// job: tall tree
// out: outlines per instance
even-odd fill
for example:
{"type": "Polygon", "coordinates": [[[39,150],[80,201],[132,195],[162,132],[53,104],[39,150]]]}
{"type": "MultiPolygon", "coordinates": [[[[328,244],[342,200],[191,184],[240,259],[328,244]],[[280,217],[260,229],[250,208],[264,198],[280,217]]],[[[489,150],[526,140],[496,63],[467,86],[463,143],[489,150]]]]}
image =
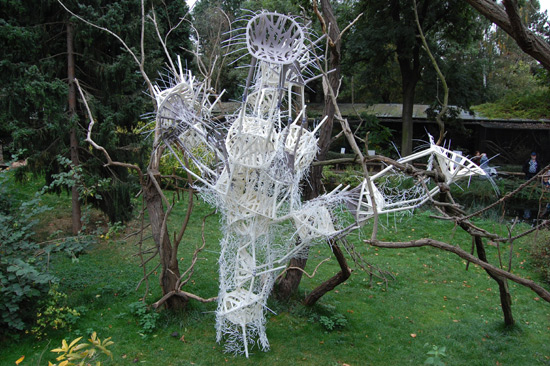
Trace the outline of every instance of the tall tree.
{"type": "Polygon", "coordinates": [[[224,43],[229,37],[231,28],[231,24],[234,20],[236,15],[232,12],[232,7],[220,1],[200,0],[195,5],[192,11],[194,32],[190,35],[195,39],[196,46],[199,50],[201,57],[195,60],[194,65],[194,69],[199,73],[203,75],[207,75],[211,73],[212,87],[217,91],[226,90],[226,98],[236,99],[239,94],[240,87],[237,79],[239,74],[245,71],[235,69],[229,66],[230,61],[234,61],[236,57],[229,57],[223,47],[224,43]]]}
{"type": "MultiPolygon", "coordinates": [[[[66,26],[67,40],[67,64],[68,84],[69,88],[68,95],[69,117],[70,133],[70,155],[73,166],[79,166],[77,131],[76,93],[76,89],[74,84],[75,74],[74,52],[73,48],[74,38],[74,29],[73,24],[69,21],[66,26]]],[[[71,189],[72,201],[72,229],[73,235],[77,235],[81,229],[81,209],[78,188],[77,184],[73,184],[71,189]]]]}
{"type": "MultiPolygon", "coordinates": [[[[74,164],[77,152],[82,172],[82,183],[95,190],[103,199],[88,196],[80,197],[102,209],[112,221],[125,221],[131,212],[130,199],[135,180],[124,169],[104,167],[97,155],[83,145],[84,131],[77,116],[82,114],[71,95],[67,102],[67,73],[70,79],[78,78],[92,96],[91,104],[97,117],[104,121],[94,132],[96,139],[112,151],[113,158],[140,163],[148,152],[140,147],[142,137],[133,133],[133,129],[139,124],[143,114],[151,109],[151,99],[142,93],[143,83],[140,75],[136,73],[133,59],[122,50],[118,41],[80,22],[74,22],[72,27],[67,26],[67,13],[56,0],[46,0],[38,3],[28,0],[20,1],[2,0],[0,38],[5,46],[1,64],[0,132],[8,138],[3,141],[8,153],[23,151],[22,157],[27,159],[32,170],[45,172],[47,178],[67,168],[57,164],[56,155],[72,158],[74,164]],[[96,183],[110,177],[112,184],[100,186],[96,183]]],[[[99,24],[113,26],[117,32],[124,33],[129,41],[139,45],[141,23],[136,14],[140,14],[140,0],[107,1],[103,0],[77,1],[70,0],[66,3],[88,18],[96,20],[99,24]]],[[[188,10],[184,0],[153,1],[158,13],[157,21],[162,32],[168,32],[188,10]]],[[[150,72],[163,69],[165,57],[152,27],[145,42],[151,51],[147,55],[147,64],[150,72]]],[[[189,27],[185,24],[172,32],[167,47],[172,50],[189,46],[189,27]]]]}
{"type": "MultiPolygon", "coordinates": [[[[167,223],[173,204],[170,204],[160,188],[163,177],[160,171],[161,158],[164,152],[160,134],[161,126],[158,118],[154,120],[149,160],[146,168],[120,160],[112,160],[110,153],[117,146],[105,148],[110,141],[98,143],[101,137],[93,133],[94,119],[102,121],[97,127],[108,125],[108,120],[96,118],[102,112],[100,104],[89,106],[88,99],[82,94],[87,113],[90,119],[86,141],[95,147],[94,151],[102,154],[101,161],[107,160],[105,165],[112,169],[131,169],[137,172],[145,205],[149,218],[153,239],[156,249],[150,258],[143,259],[144,252],[140,252],[144,274],[144,281],[161,266],[159,278],[163,296],[154,306],[164,305],[172,309],[183,309],[192,295],[180,290],[188,280],[183,276],[190,276],[196,259],[196,251],[190,268],[180,275],[178,251],[192,208],[193,191],[189,189],[189,198],[187,214],[179,232],[171,239],[167,223]],[[145,265],[158,254],[161,263],[152,271],[147,273],[145,265]]],[[[91,32],[97,32],[104,36],[108,34],[114,37],[106,37],[115,43],[129,61],[126,71],[135,74],[135,69],[139,69],[138,78],[145,82],[152,103],[151,110],[157,109],[153,83],[149,75],[160,68],[158,60],[166,60],[170,79],[179,73],[177,65],[173,63],[174,49],[169,48],[169,35],[178,35],[176,25],[181,25],[183,20],[174,22],[159,22],[163,17],[142,1],[133,3],[138,4],[136,11],[141,17],[128,19],[129,22],[135,21],[136,29],[117,30],[113,22],[104,22],[104,16],[90,16],[83,17],[66,8],[72,14],[91,32]]],[[[173,14],[166,12],[164,19],[170,20],[173,14]]],[[[184,42],[183,47],[189,49],[189,45],[184,42]]],[[[134,90],[139,92],[140,88],[134,90]]]]}
{"type": "Polygon", "coordinates": [[[30,159],[29,163],[37,168],[47,169],[47,162],[54,160],[51,153],[58,147],[63,145],[61,137],[66,130],[67,88],[65,81],[67,71],[66,59],[58,56],[66,54],[66,38],[51,36],[60,33],[64,23],[62,18],[57,18],[52,14],[52,2],[44,1],[38,3],[30,1],[11,1],[3,0],[0,7],[0,38],[3,44],[0,68],[1,96],[0,101],[0,128],[8,154],[20,153],[23,158],[31,156],[38,159],[30,159]],[[39,152],[50,155],[39,162],[39,152]]]}
{"type": "MultiPolygon", "coordinates": [[[[354,63],[361,62],[372,62],[383,70],[387,70],[387,62],[396,62],[400,71],[401,87],[401,101],[403,105],[402,116],[402,132],[401,155],[407,155],[412,152],[413,124],[412,114],[416,95],[416,87],[421,80],[423,72],[429,61],[422,51],[414,18],[412,3],[408,1],[393,0],[388,2],[378,2],[370,1],[356,3],[356,13],[363,12],[365,16],[350,33],[345,43],[350,56],[354,63]]],[[[471,41],[476,32],[475,14],[466,7],[458,0],[444,1],[424,0],[418,2],[419,21],[427,39],[431,42],[430,47],[437,55],[436,50],[450,40],[458,44],[464,44],[471,41]]]]}
{"type": "Polygon", "coordinates": [[[529,23],[525,21],[520,12],[520,8],[517,1],[513,0],[502,0],[502,7],[499,3],[489,0],[464,0],[476,10],[511,36],[523,51],[541,63],[544,68],[550,71],[550,43],[535,29],[529,29],[529,23]]]}

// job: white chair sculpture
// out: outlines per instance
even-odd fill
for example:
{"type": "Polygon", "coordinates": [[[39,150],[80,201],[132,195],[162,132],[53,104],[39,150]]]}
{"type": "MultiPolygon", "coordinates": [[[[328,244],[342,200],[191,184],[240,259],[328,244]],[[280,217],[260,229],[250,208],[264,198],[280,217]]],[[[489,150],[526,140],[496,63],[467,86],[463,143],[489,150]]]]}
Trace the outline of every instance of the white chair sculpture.
{"type": "MultiPolygon", "coordinates": [[[[190,73],[177,75],[175,85],[165,90],[157,89],[158,112],[157,121],[161,128],[161,139],[180,161],[181,165],[200,182],[197,186],[205,200],[216,206],[222,215],[224,236],[220,243],[219,273],[220,285],[216,318],[217,340],[224,341],[228,352],[249,354],[249,346],[257,341],[262,350],[267,350],[269,345],[265,332],[266,303],[277,275],[284,269],[289,259],[303,254],[308,247],[359,227],[373,215],[414,209],[438,192],[437,187],[427,192],[421,185],[395,194],[383,186],[384,178],[397,172],[394,166],[389,166],[373,177],[375,205],[371,203],[369,187],[365,181],[354,189],[340,187],[327,194],[306,202],[301,200],[300,181],[305,178],[317,152],[317,129],[310,131],[305,128],[306,112],[304,89],[308,81],[302,76],[311,76],[315,59],[314,50],[316,42],[310,40],[311,31],[295,18],[275,13],[261,12],[253,16],[242,31],[234,37],[235,43],[244,42],[253,60],[250,67],[250,81],[246,87],[241,108],[229,120],[234,121],[229,128],[214,122],[210,117],[213,105],[212,98],[190,73]],[[346,227],[339,226],[331,212],[345,205],[353,208],[356,222],[346,227]],[[183,163],[179,152],[183,152],[192,162],[196,170],[183,163]]],[[[449,184],[462,177],[484,175],[484,171],[467,159],[436,145],[432,142],[430,148],[400,161],[404,163],[428,156],[437,160],[449,184]]]]}

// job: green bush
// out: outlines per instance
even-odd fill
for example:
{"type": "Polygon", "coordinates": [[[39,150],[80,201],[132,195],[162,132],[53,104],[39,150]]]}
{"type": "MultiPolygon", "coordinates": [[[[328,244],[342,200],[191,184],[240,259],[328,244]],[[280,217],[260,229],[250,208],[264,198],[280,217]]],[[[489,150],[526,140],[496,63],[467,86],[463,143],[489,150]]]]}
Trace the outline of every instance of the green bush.
{"type": "Polygon", "coordinates": [[[328,190],[332,189],[336,186],[340,184],[354,186],[361,184],[363,177],[362,173],[359,168],[351,165],[347,165],[344,171],[338,171],[333,169],[329,166],[323,166],[323,183],[329,187],[328,190]]]}
{"type": "Polygon", "coordinates": [[[356,135],[364,139],[368,132],[368,148],[376,151],[376,154],[380,155],[391,156],[395,154],[395,150],[393,147],[392,143],[394,136],[394,131],[391,129],[380,124],[380,120],[374,115],[366,113],[361,113],[362,125],[356,135]]]}
{"type": "Polygon", "coordinates": [[[40,298],[47,294],[50,282],[55,281],[54,277],[46,271],[44,256],[40,256],[40,246],[32,240],[33,227],[37,222],[36,216],[49,209],[41,204],[38,195],[29,201],[20,203],[11,198],[10,187],[11,183],[8,178],[8,172],[2,171],[0,175],[0,312],[0,332],[10,330],[23,330],[27,322],[33,318],[36,299],[40,298]]]}
{"type": "Polygon", "coordinates": [[[35,323],[37,308],[43,305],[39,300],[50,301],[54,293],[48,294],[51,285],[57,282],[57,278],[48,271],[48,261],[52,254],[62,252],[76,259],[76,255],[88,247],[96,238],[82,235],[54,240],[41,244],[34,241],[34,227],[38,222],[38,216],[51,209],[40,202],[40,193],[36,193],[29,201],[19,201],[9,192],[15,192],[14,174],[9,171],[0,171],[0,333],[26,329],[30,324],[35,323]]]}
{"type": "MultiPolygon", "coordinates": [[[[61,156],[57,156],[57,164],[64,170],[51,176],[51,182],[43,189],[43,193],[60,193],[62,188],[69,191],[76,185],[80,202],[85,206],[88,204],[100,210],[108,216],[111,223],[122,222],[127,222],[132,218],[133,206],[131,197],[138,191],[138,186],[130,174],[124,181],[120,179],[112,177],[103,177],[93,174],[82,165],[74,165],[71,160],[61,156]]],[[[82,230],[85,231],[85,224],[82,230]]]]}

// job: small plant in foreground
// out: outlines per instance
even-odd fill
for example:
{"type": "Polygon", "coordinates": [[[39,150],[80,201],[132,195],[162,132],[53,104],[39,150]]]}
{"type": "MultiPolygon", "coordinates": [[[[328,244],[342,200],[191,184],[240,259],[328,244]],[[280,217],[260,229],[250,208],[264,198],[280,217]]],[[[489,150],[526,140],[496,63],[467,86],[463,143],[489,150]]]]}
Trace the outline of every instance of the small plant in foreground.
{"type": "Polygon", "coordinates": [[[135,302],[129,305],[132,314],[136,317],[143,333],[150,333],[156,329],[158,319],[160,315],[156,312],[148,309],[147,305],[142,302],[135,302]]]}
{"type": "MultiPolygon", "coordinates": [[[[424,364],[432,365],[437,366],[444,366],[445,364],[442,360],[441,358],[446,356],[445,351],[446,351],[446,347],[438,347],[437,345],[433,345],[431,350],[426,353],[430,356],[425,360],[424,364]]],[[[427,343],[424,345],[426,347],[430,345],[427,343]]]]}
{"type": "Polygon", "coordinates": [[[330,331],[343,328],[347,325],[347,321],[346,317],[342,314],[336,312],[336,308],[331,305],[325,305],[321,308],[324,314],[322,315],[315,313],[310,316],[309,319],[310,322],[318,322],[325,330],[330,331]]]}
{"type": "Polygon", "coordinates": [[[319,321],[320,324],[327,330],[331,331],[337,328],[342,328],[346,326],[347,324],[347,320],[344,315],[340,314],[334,314],[334,315],[330,317],[326,316],[320,316],[319,321]]]}
{"type": "MultiPolygon", "coordinates": [[[[96,332],[94,332],[88,340],[90,343],[79,343],[82,337],[76,338],[69,345],[64,339],[62,342],[62,347],[51,350],[51,352],[61,353],[61,355],[56,358],[56,361],[62,361],[58,364],[48,363],[48,366],[80,366],[89,365],[89,362],[97,358],[100,354],[104,354],[108,356],[112,359],[112,352],[106,348],[115,343],[110,341],[110,337],[105,339],[102,341],[98,338],[96,332]]],[[[101,362],[97,361],[95,365],[97,366],[101,366],[101,362]]]]}

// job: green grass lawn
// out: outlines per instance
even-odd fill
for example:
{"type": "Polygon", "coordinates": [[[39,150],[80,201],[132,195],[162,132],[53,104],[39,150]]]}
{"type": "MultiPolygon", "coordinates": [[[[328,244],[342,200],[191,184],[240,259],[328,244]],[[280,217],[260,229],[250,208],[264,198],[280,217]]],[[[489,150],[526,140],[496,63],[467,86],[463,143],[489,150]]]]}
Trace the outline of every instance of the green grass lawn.
{"type": "MultiPolygon", "coordinates": [[[[467,272],[465,261],[452,254],[432,248],[396,249],[379,249],[366,246],[360,239],[370,237],[370,227],[349,239],[368,262],[392,273],[395,278],[387,283],[375,277],[370,283],[369,276],[350,262],[354,271],[348,281],[321,299],[314,308],[305,308],[297,300],[287,303],[270,302],[269,306],[276,314],[268,314],[267,333],[271,346],[269,353],[253,348],[249,359],[224,353],[222,345],[215,342],[215,303],[204,304],[191,301],[187,310],[180,313],[160,312],[153,332],[145,333],[139,317],[132,314],[131,305],[142,298],[145,288],[135,289],[142,275],[134,237],[123,241],[124,233],[108,240],[100,239],[75,261],[60,255],[52,259],[51,269],[60,279],[60,290],[68,294],[68,305],[81,310],[81,316],[72,330],[52,331],[40,341],[25,333],[4,339],[0,348],[0,365],[13,365],[23,354],[26,358],[19,365],[46,365],[57,356],[49,350],[60,346],[63,338],[69,340],[96,331],[100,338],[113,337],[113,360],[105,360],[104,365],[309,365],[422,365],[433,345],[446,348],[446,355],[442,360],[448,365],[550,365],[550,306],[534,293],[514,283],[510,283],[516,327],[504,328],[500,309],[498,287],[482,269],[471,264],[467,272]],[[321,319],[345,319],[342,326],[329,331],[321,319]]],[[[468,251],[471,244],[470,238],[450,223],[430,219],[428,210],[402,221],[397,227],[389,226],[379,233],[379,240],[403,240],[428,237],[459,245],[468,251]]],[[[206,227],[207,248],[200,254],[193,280],[183,289],[206,298],[217,295],[217,258],[219,250],[219,217],[211,217],[206,227]]],[[[200,244],[201,218],[212,210],[205,203],[198,203],[180,252],[183,271],[188,264],[193,249],[200,244]]],[[[513,255],[513,272],[528,278],[537,279],[528,254],[529,238],[515,245],[513,255]]],[[[305,294],[339,270],[334,259],[321,266],[314,278],[304,278],[299,293],[305,294]]],[[[46,195],[45,199],[57,209],[48,214],[64,219],[62,212],[70,212],[69,199],[46,195]]],[[[313,247],[307,269],[310,274],[320,261],[329,256],[329,250],[324,246],[313,247]]],[[[153,276],[150,282],[151,291],[147,298],[149,304],[159,299],[160,291],[157,278],[153,276]]],[[[488,221],[480,223],[486,228],[504,233],[506,228],[488,221]]],[[[487,245],[488,256],[493,264],[498,262],[496,247],[487,245]]],[[[184,213],[177,211],[171,224],[183,219],[184,213]]],[[[41,225],[55,223],[56,217],[50,215],[41,225]]],[[[29,182],[26,189],[30,191],[33,183],[29,182]]]]}

